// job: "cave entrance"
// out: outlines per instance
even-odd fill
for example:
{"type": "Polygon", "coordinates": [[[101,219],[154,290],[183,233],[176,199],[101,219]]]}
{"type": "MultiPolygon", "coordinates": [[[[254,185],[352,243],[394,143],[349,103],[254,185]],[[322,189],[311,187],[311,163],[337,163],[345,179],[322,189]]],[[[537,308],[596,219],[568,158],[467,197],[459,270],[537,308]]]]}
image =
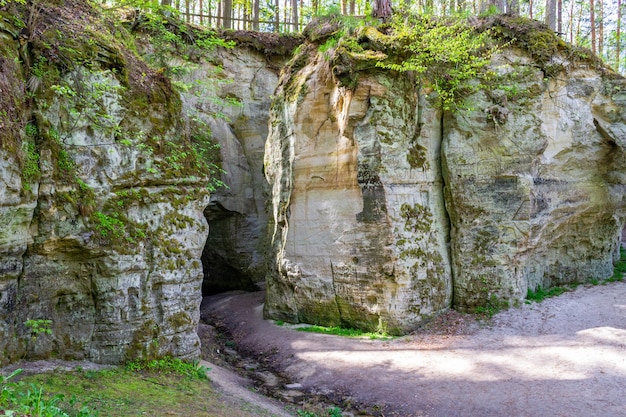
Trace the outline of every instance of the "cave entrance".
{"type": "Polygon", "coordinates": [[[209,232],[201,258],[203,270],[202,296],[207,296],[234,290],[257,291],[263,287],[259,283],[264,279],[263,264],[255,250],[259,237],[258,221],[254,218],[226,208],[219,202],[214,201],[210,203],[204,211],[204,215],[209,225],[209,232]]]}

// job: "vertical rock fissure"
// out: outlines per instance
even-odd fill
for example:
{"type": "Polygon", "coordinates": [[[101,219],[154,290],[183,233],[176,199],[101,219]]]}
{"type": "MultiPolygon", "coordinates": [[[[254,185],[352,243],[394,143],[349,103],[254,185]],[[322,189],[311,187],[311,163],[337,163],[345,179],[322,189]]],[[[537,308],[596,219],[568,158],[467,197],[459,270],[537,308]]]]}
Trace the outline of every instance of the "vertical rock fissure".
{"type": "Polygon", "coordinates": [[[441,186],[441,190],[443,201],[442,208],[444,217],[447,223],[448,227],[444,229],[446,231],[444,239],[446,243],[445,250],[447,261],[450,266],[450,284],[451,288],[450,301],[450,305],[447,307],[452,307],[454,298],[455,278],[453,264],[451,249],[452,244],[451,239],[451,232],[452,224],[448,206],[451,202],[446,199],[446,184],[444,172],[444,158],[445,158],[443,145],[445,130],[445,112],[442,110],[440,118],[439,141],[437,172],[441,186]]]}
{"type": "Polygon", "coordinates": [[[335,283],[335,275],[334,268],[332,260],[330,261],[331,275],[331,281],[333,289],[333,293],[334,297],[333,297],[336,307],[339,320],[339,322],[343,325],[344,321],[343,320],[339,302],[338,297],[337,291],[335,283]]]}

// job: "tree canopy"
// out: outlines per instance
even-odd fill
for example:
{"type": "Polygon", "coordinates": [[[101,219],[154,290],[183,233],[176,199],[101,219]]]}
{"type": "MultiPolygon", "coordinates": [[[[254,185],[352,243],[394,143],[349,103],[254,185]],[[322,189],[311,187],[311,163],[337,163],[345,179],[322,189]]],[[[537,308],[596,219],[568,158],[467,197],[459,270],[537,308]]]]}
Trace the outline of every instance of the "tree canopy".
{"type": "Polygon", "coordinates": [[[617,70],[623,73],[626,69],[626,60],[622,52],[623,35],[621,30],[622,0],[339,0],[284,0],[160,0],[160,4],[152,0],[105,0],[105,5],[111,6],[124,5],[140,8],[164,7],[179,15],[187,22],[215,28],[272,32],[300,32],[315,16],[337,14],[387,19],[393,12],[409,12],[430,16],[477,16],[504,13],[526,17],[544,22],[564,40],[578,46],[589,48],[617,70]]]}

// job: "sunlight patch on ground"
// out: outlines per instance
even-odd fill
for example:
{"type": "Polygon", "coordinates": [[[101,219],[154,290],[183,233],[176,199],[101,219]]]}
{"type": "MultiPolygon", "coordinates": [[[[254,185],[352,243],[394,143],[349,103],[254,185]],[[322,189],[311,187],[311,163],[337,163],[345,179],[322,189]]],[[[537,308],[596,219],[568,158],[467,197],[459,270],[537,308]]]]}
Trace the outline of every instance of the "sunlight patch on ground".
{"type": "Polygon", "coordinates": [[[609,327],[599,327],[580,331],[568,338],[549,336],[509,336],[494,341],[494,345],[457,347],[451,346],[447,349],[423,349],[419,347],[387,350],[378,348],[374,345],[356,345],[350,350],[325,350],[322,345],[315,342],[300,342],[298,358],[303,361],[322,363],[332,363],[335,370],[364,367],[374,368],[383,372],[400,372],[422,379],[443,380],[494,381],[523,380],[582,380],[606,373],[626,377],[626,357],[623,352],[626,347],[626,330],[609,327]]]}

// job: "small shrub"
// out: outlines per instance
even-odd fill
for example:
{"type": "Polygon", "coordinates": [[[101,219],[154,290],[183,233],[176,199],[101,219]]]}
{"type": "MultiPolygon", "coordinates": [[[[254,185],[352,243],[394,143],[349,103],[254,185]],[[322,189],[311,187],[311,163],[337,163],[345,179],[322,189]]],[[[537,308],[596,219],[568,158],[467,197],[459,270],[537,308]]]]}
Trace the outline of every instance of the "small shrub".
{"type": "Polygon", "coordinates": [[[41,173],[39,165],[40,157],[35,144],[31,143],[25,143],[24,150],[24,162],[22,168],[22,173],[23,185],[24,189],[30,191],[31,189],[30,183],[36,181],[41,175],[41,173]]]}
{"type": "Polygon", "coordinates": [[[52,326],[52,320],[44,319],[34,319],[36,320],[29,319],[24,322],[25,325],[30,328],[32,337],[36,337],[42,334],[52,334],[51,324],[52,326]]]}
{"type": "Polygon", "coordinates": [[[342,412],[340,408],[338,407],[332,407],[327,410],[328,416],[329,417],[342,417],[342,412]]]}

